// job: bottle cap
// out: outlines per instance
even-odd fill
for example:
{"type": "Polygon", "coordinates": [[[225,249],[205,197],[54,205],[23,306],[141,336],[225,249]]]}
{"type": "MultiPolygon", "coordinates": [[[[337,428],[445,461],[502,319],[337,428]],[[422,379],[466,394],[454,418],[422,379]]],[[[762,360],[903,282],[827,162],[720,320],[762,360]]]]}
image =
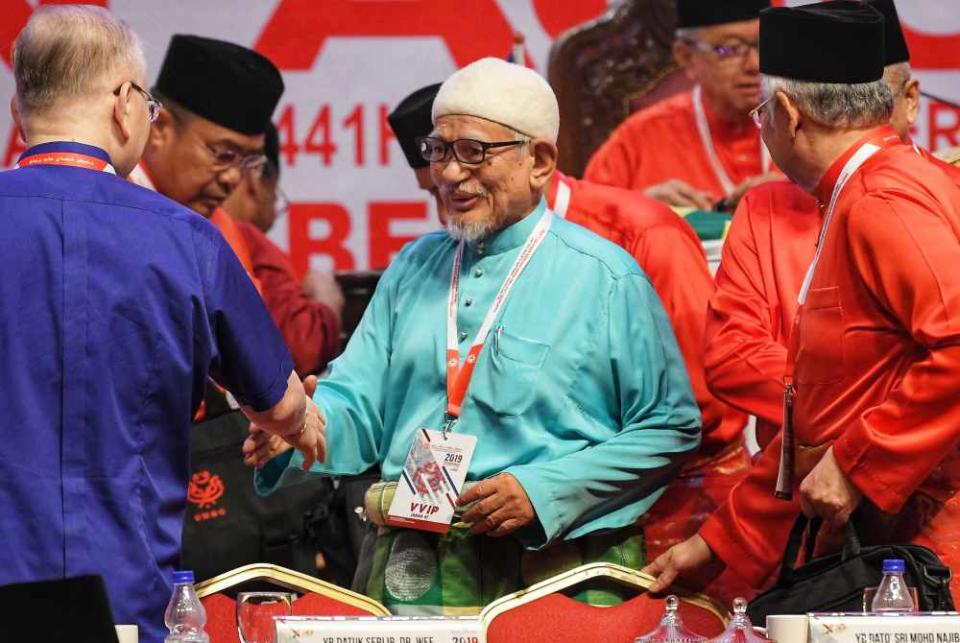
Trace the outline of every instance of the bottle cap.
{"type": "Polygon", "coordinates": [[[905,562],[901,559],[884,559],[882,570],[885,573],[901,573],[905,571],[905,562]]]}
{"type": "Polygon", "coordinates": [[[174,584],[189,583],[194,583],[194,572],[191,570],[179,570],[172,573],[172,581],[174,584]]]}

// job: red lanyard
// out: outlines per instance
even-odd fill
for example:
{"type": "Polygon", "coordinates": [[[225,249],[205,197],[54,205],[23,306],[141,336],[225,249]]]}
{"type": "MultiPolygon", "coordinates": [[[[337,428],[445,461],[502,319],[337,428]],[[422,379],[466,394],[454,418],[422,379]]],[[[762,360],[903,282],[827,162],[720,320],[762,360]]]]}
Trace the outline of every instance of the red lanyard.
{"type": "Polygon", "coordinates": [[[458,418],[479,354],[497,316],[501,310],[508,294],[548,232],[553,219],[553,213],[548,210],[543,216],[531,232],[489,309],[464,361],[460,364],[457,325],[457,308],[460,273],[465,242],[459,243],[454,259],[449,292],[447,334],[447,414],[451,420],[458,418]]]}
{"type": "Polygon", "coordinates": [[[97,157],[75,152],[51,152],[47,153],[39,153],[22,158],[16,167],[21,168],[39,165],[44,165],[78,167],[116,174],[115,170],[111,164],[97,157]]]}

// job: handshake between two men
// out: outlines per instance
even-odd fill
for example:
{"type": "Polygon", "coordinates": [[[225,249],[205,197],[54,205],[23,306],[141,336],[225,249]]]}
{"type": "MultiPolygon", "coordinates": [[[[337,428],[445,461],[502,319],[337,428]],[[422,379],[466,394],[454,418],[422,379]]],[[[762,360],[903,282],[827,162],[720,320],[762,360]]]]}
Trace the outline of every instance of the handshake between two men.
{"type": "MultiPolygon", "coordinates": [[[[488,534],[493,537],[506,536],[531,523],[537,516],[529,498],[518,480],[510,473],[502,473],[481,481],[465,489],[457,500],[457,504],[462,510],[461,522],[470,525],[470,535],[488,534]]],[[[303,388],[306,395],[303,423],[298,431],[282,435],[271,432],[264,425],[253,420],[250,426],[250,434],[243,446],[244,463],[258,469],[292,448],[301,452],[304,458],[302,469],[308,472],[316,462],[325,462],[327,457],[326,438],[326,419],[312,399],[317,385],[317,377],[311,375],[304,379],[303,388]]]]}

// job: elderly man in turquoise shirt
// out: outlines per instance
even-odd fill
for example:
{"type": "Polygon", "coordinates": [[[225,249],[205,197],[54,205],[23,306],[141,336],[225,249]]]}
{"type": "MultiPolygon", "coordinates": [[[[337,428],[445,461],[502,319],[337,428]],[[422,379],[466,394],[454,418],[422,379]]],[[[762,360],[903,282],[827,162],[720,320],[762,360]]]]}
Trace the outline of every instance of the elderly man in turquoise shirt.
{"type": "MultiPolygon", "coordinates": [[[[670,325],[649,280],[626,251],[550,213],[542,197],[556,165],[559,113],[554,92],[535,71],[490,57],[463,68],[443,83],[433,107],[434,132],[419,144],[448,215],[447,230],[429,234],[408,245],[389,267],[345,352],[318,385],[313,399],[326,421],[327,458],[310,469],[315,473],[349,476],[379,463],[385,480],[367,493],[366,513],[375,530],[353,585],[399,614],[471,614],[503,595],[585,562],[610,561],[638,568],[643,565],[642,534],[636,523],[699,444],[700,417],[670,325]],[[403,494],[430,499],[432,493],[456,515],[438,525],[414,512],[423,506],[392,501],[403,494]],[[431,479],[431,451],[444,474],[431,479]],[[441,454],[439,444],[462,445],[441,454]]],[[[269,437],[255,429],[245,446],[248,462],[259,466],[256,484],[263,493],[303,476],[301,455],[291,451],[278,457],[269,437]]],[[[601,604],[613,598],[595,589],[584,598],[601,604]]]]}

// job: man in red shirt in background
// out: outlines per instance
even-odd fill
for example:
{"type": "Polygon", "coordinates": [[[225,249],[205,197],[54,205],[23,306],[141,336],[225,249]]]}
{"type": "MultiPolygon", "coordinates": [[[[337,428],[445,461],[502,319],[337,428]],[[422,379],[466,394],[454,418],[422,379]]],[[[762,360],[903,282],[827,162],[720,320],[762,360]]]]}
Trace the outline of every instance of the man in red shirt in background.
{"type": "Polygon", "coordinates": [[[758,12],[771,5],[769,0],[677,0],[678,27],[673,51],[676,61],[695,85],[694,89],[655,104],[628,117],[593,155],[584,174],[586,181],[638,191],[672,206],[731,211],[748,188],[772,177],[770,161],[747,112],[758,103],[760,83],[757,54],[758,12]]]}
{"type": "Polygon", "coordinates": [[[280,174],[278,133],[274,125],[269,123],[264,135],[264,153],[266,161],[260,170],[246,173],[222,206],[235,220],[236,226],[249,251],[255,279],[260,283],[262,295],[275,322],[290,345],[297,347],[293,354],[297,372],[303,377],[322,372],[328,363],[340,351],[340,319],[344,303],[343,293],[330,271],[311,271],[301,283],[297,278],[288,256],[266,236],[279,215],[283,214],[287,205],[279,184],[280,174]]]}

